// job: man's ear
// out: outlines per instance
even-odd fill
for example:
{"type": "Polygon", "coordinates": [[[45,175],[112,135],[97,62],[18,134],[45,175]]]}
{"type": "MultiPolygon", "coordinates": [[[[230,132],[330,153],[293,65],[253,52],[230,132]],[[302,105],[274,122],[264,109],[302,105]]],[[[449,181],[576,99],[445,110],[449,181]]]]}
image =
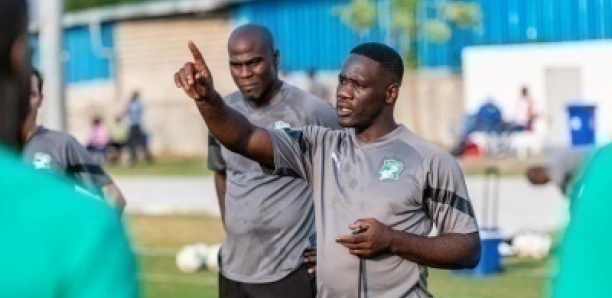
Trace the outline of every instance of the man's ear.
{"type": "Polygon", "coordinates": [[[280,55],[281,57],[279,50],[275,50],[273,55],[274,57],[274,64],[277,68],[279,66],[280,62],[280,55]]]}
{"type": "Polygon", "coordinates": [[[40,108],[42,105],[45,98],[44,99],[44,94],[42,93],[40,93],[40,100],[39,100],[37,108],[40,108]]]}
{"type": "Polygon", "coordinates": [[[395,103],[397,100],[399,93],[400,85],[396,83],[392,83],[394,84],[389,85],[387,89],[386,94],[385,103],[390,104],[395,104],[395,103]]]}

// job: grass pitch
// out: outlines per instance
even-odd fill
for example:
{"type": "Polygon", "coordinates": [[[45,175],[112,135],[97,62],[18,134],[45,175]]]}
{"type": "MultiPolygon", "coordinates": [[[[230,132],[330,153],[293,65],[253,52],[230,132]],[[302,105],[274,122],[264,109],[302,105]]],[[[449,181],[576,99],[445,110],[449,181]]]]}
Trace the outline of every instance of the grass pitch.
{"type": "MultiPolygon", "coordinates": [[[[182,246],[198,242],[209,244],[221,243],[223,236],[223,228],[219,219],[206,216],[162,216],[128,215],[126,219],[140,263],[140,277],[143,297],[148,298],[176,297],[187,298],[195,297],[202,298],[217,297],[217,275],[209,272],[202,272],[195,274],[186,274],[179,271],[175,264],[175,254],[182,246]]],[[[504,260],[504,272],[491,277],[478,279],[454,274],[443,270],[430,270],[429,287],[434,296],[440,298],[539,298],[544,297],[546,286],[549,279],[550,260],[535,261],[511,258],[504,260]]]]}

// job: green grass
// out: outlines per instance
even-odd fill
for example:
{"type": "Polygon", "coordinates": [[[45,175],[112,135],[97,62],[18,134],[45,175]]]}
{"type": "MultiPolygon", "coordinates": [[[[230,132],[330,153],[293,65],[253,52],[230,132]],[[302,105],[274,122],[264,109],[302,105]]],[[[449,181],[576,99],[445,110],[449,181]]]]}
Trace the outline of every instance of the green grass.
{"type": "Polygon", "coordinates": [[[199,272],[195,274],[187,274],[179,271],[175,264],[175,255],[178,250],[185,245],[200,242],[208,244],[220,243],[223,238],[223,229],[220,219],[207,216],[188,215],[182,216],[165,216],[131,215],[126,219],[133,244],[137,249],[140,268],[140,276],[143,298],[181,297],[188,298],[192,297],[207,298],[217,297],[217,275],[207,271],[199,272]]]}
{"type": "Polygon", "coordinates": [[[523,260],[510,258],[505,260],[504,269],[501,273],[493,276],[477,278],[463,275],[444,270],[431,270],[429,278],[429,287],[434,296],[440,298],[513,298],[517,297],[526,298],[540,298],[544,297],[544,289],[549,279],[548,270],[548,260],[537,261],[531,260],[523,260]]]}
{"type": "MultiPolygon", "coordinates": [[[[194,157],[187,158],[183,157],[163,156],[157,158],[154,164],[140,163],[134,166],[122,165],[113,166],[109,165],[105,167],[111,175],[130,175],[135,176],[139,175],[178,176],[203,176],[213,174],[207,168],[205,159],[194,157]]],[[[540,158],[532,158],[525,160],[519,160],[515,158],[508,157],[502,158],[485,158],[476,159],[472,158],[467,158],[459,159],[458,161],[465,175],[483,175],[487,167],[493,166],[498,168],[502,176],[523,176],[529,166],[541,163],[540,158]]]]}
{"type": "MultiPolygon", "coordinates": [[[[217,275],[210,272],[200,272],[196,274],[186,274],[179,271],[175,264],[175,254],[182,246],[198,242],[209,244],[220,243],[223,237],[223,229],[219,219],[206,216],[160,216],[130,215],[127,220],[134,245],[139,248],[138,253],[141,271],[140,276],[144,298],[176,297],[189,298],[217,297],[217,275]]],[[[450,272],[445,270],[430,270],[429,288],[436,298],[540,298],[544,296],[544,290],[549,278],[548,271],[550,260],[539,261],[510,258],[504,260],[504,272],[485,278],[475,278],[450,272]]]]}
{"type": "Polygon", "coordinates": [[[149,176],[153,175],[166,176],[199,176],[212,175],[211,171],[207,169],[206,163],[203,158],[161,158],[156,160],[153,164],[139,163],[133,166],[123,165],[117,165],[115,166],[109,165],[104,166],[112,176],[120,175],[128,175],[135,176],[142,175],[149,176]]]}
{"type": "Polygon", "coordinates": [[[217,275],[208,271],[200,272],[193,274],[186,274],[179,271],[175,264],[174,254],[159,254],[153,255],[139,253],[139,260],[141,272],[140,277],[143,296],[149,298],[182,297],[188,298],[191,297],[217,297],[217,275]]]}

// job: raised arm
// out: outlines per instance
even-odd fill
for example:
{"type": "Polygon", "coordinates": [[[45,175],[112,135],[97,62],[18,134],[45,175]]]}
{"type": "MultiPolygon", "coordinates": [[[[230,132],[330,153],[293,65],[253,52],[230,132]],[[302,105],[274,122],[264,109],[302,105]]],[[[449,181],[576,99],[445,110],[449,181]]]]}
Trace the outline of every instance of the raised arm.
{"type": "Polygon", "coordinates": [[[195,62],[187,62],[174,76],[175,86],[184,90],[185,94],[194,100],[199,111],[207,125],[211,134],[223,145],[230,150],[256,161],[269,168],[274,168],[274,157],[272,140],[265,129],[252,124],[242,115],[225,104],[214,88],[212,76],[201,53],[194,43],[190,41],[188,45],[195,62]]]}

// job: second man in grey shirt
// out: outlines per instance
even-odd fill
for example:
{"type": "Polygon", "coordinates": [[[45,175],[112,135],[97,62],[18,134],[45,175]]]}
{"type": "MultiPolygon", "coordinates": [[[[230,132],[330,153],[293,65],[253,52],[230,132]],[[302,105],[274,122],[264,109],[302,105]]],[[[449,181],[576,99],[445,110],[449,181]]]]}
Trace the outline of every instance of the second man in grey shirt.
{"type": "MultiPolygon", "coordinates": [[[[220,297],[315,297],[313,275],[307,273],[304,263],[304,251],[309,248],[314,249],[316,244],[313,203],[311,191],[306,181],[292,177],[265,175],[258,163],[223,148],[211,137],[209,141],[208,167],[215,172],[215,181],[226,232],[221,251],[220,297]]],[[[239,90],[227,96],[224,101],[256,124],[271,129],[283,129],[308,125],[317,125],[329,127],[338,127],[336,111],[327,102],[280,80],[276,74],[280,57],[269,31],[262,26],[246,25],[238,28],[231,35],[228,45],[231,74],[239,90]]]]}

